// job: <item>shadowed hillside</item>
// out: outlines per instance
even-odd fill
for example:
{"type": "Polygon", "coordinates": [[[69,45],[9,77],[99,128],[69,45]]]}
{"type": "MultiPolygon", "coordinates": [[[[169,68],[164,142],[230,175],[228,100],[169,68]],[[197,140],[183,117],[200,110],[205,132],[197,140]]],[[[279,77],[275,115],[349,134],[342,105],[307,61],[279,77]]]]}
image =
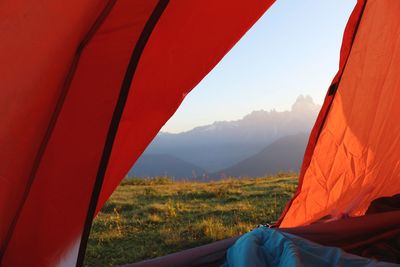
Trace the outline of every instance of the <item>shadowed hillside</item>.
{"type": "Polygon", "coordinates": [[[299,172],[300,167],[308,139],[308,134],[302,133],[295,135],[287,136],[279,139],[271,144],[255,155],[248,158],[224,170],[215,173],[211,176],[218,178],[219,177],[256,177],[268,175],[282,171],[292,171],[299,172]]]}
{"type": "Polygon", "coordinates": [[[143,177],[168,176],[173,178],[177,180],[184,179],[194,179],[203,176],[206,172],[205,170],[195,165],[182,160],[170,155],[160,154],[146,154],[140,157],[128,174],[129,177],[143,177]]]}

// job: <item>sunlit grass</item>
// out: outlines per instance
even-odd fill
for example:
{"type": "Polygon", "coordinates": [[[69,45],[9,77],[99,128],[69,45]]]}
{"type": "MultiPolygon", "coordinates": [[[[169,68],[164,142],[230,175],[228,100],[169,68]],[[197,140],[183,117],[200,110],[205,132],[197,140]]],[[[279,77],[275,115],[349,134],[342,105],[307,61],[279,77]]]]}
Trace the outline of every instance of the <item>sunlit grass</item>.
{"type": "Polygon", "coordinates": [[[260,224],[270,223],[276,221],[288,199],[292,196],[296,188],[297,178],[292,174],[280,174],[275,177],[267,177],[251,179],[229,179],[221,181],[208,183],[186,182],[173,182],[167,178],[147,179],[136,179],[124,181],[115,192],[94,221],[87,250],[85,266],[113,266],[126,263],[134,262],[159,256],[208,243],[214,241],[245,233],[260,224]]]}

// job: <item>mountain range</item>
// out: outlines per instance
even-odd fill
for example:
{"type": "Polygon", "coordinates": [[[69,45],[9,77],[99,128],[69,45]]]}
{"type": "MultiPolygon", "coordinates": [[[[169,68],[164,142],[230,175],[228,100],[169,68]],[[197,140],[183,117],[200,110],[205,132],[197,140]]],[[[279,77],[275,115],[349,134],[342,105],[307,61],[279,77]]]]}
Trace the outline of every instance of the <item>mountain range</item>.
{"type": "Polygon", "coordinates": [[[299,150],[304,151],[308,135],[313,125],[320,108],[310,96],[299,96],[289,111],[280,112],[275,110],[267,111],[263,110],[255,111],[236,121],[219,121],[209,125],[198,127],[182,133],[170,133],[160,132],[146,150],[131,170],[128,175],[141,177],[146,176],[162,175],[166,174],[175,178],[192,177],[194,173],[199,176],[222,174],[236,176],[252,176],[259,173],[266,174],[272,174],[276,171],[292,170],[296,171],[299,167],[302,156],[299,150]],[[246,166],[251,166],[250,161],[257,162],[256,158],[266,166],[265,170],[255,168],[252,172],[238,170],[246,166]],[[293,144],[293,158],[290,157],[290,148],[286,144],[293,144]],[[298,164],[292,164],[297,160],[298,164]]]}

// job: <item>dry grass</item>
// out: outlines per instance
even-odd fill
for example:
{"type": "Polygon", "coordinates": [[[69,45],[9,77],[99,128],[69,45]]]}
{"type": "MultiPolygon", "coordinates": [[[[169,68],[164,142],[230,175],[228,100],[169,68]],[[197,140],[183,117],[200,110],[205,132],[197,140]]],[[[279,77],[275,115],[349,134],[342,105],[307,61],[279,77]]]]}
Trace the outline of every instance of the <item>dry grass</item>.
{"type": "Polygon", "coordinates": [[[259,224],[274,222],[279,216],[286,202],[292,195],[296,188],[297,178],[292,175],[280,174],[276,177],[268,177],[252,179],[231,179],[215,182],[206,183],[186,182],[173,182],[165,178],[150,179],[146,180],[140,179],[129,180],[122,183],[107,203],[94,221],[86,255],[85,266],[111,266],[143,260],[197,246],[247,232],[259,224]]]}

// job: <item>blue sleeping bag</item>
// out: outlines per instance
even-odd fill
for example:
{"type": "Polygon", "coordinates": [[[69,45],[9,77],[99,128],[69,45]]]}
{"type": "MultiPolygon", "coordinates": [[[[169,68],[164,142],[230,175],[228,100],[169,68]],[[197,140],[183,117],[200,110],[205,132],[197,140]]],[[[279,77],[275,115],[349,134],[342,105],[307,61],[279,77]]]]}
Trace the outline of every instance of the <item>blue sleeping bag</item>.
{"type": "Polygon", "coordinates": [[[347,253],[339,248],[323,246],[297,236],[265,227],[260,227],[244,235],[237,240],[233,246],[228,249],[226,262],[221,267],[253,267],[280,266],[284,267],[311,266],[325,266],[329,267],[338,266],[348,266],[357,267],[366,266],[371,267],[380,266],[386,266],[390,267],[399,265],[391,263],[379,262],[347,253]]]}

